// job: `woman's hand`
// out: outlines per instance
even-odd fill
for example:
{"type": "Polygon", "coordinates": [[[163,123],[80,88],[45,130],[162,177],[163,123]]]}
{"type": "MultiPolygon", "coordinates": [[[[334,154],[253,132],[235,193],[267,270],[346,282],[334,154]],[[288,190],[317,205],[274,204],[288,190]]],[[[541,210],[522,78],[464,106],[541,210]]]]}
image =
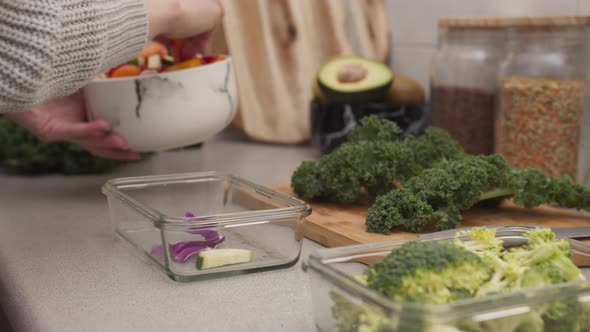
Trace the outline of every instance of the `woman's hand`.
{"type": "Polygon", "coordinates": [[[10,113],[6,115],[31,132],[41,140],[47,142],[64,141],[80,145],[95,156],[106,158],[124,160],[139,160],[139,153],[127,150],[127,143],[124,138],[111,132],[109,124],[103,120],[87,122],[84,103],[82,94],[79,92],[71,96],[52,100],[25,112],[10,113]]]}
{"type": "Polygon", "coordinates": [[[221,22],[223,15],[223,7],[220,0],[145,0],[149,21],[149,35],[150,39],[166,40],[179,39],[188,39],[191,47],[198,51],[203,48],[208,41],[213,32],[221,22]]]}
{"type": "MultiPolygon", "coordinates": [[[[51,100],[30,110],[7,115],[45,142],[65,141],[80,145],[94,155],[106,158],[125,160],[134,160],[139,159],[139,153],[127,150],[127,141],[122,137],[111,132],[109,123],[101,120],[86,122],[83,95],[79,92],[68,97],[51,100]]],[[[204,48],[210,37],[221,21],[223,16],[223,7],[220,0],[145,0],[149,23],[149,38],[158,40],[170,45],[172,40],[184,40],[181,47],[183,53],[192,56],[204,48]]]]}

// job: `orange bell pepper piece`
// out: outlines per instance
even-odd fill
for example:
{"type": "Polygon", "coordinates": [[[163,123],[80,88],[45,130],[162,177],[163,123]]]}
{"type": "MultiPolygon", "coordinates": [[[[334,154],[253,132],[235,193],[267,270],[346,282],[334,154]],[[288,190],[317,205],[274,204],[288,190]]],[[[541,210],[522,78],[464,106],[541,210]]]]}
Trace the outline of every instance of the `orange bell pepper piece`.
{"type": "Polygon", "coordinates": [[[137,76],[141,73],[141,69],[137,66],[130,64],[125,64],[116,68],[110,73],[110,77],[114,78],[121,77],[137,76]]]}
{"type": "Polygon", "coordinates": [[[172,66],[164,70],[165,72],[169,72],[179,70],[195,67],[202,65],[202,63],[201,59],[197,58],[193,58],[193,59],[188,60],[172,66]]]}

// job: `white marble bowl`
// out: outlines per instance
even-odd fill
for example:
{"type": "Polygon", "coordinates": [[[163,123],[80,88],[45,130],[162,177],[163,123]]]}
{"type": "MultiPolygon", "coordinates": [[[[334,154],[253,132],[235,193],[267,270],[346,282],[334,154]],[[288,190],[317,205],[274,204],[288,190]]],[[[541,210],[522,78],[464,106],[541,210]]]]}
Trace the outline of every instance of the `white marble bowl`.
{"type": "Polygon", "coordinates": [[[113,131],[126,138],[130,149],[140,152],[161,151],[200,143],[212,137],[230,124],[236,113],[238,100],[237,88],[231,58],[222,61],[173,72],[146,76],[98,79],[93,80],[84,90],[87,115],[89,119],[104,119],[112,125],[113,131]]]}

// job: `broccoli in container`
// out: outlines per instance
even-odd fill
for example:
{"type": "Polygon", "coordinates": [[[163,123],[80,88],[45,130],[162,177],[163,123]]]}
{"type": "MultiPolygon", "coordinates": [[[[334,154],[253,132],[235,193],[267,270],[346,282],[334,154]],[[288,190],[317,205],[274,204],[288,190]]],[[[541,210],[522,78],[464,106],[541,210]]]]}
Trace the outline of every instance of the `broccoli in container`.
{"type": "MultiPolygon", "coordinates": [[[[390,253],[382,260],[369,266],[362,274],[355,277],[360,283],[400,304],[396,313],[388,313],[368,303],[358,303],[336,291],[331,292],[332,307],[331,311],[338,330],[342,332],[368,331],[490,332],[494,331],[511,332],[546,331],[575,332],[590,331],[590,301],[583,302],[574,294],[555,299],[516,308],[501,308],[489,313],[487,319],[480,315],[456,317],[445,321],[434,321],[429,318],[428,308],[453,304],[460,306],[463,300],[487,298],[493,299],[503,295],[522,299],[528,296],[526,290],[560,284],[577,285],[586,281],[578,267],[571,260],[572,251],[567,240],[557,238],[550,229],[538,228],[525,233],[529,243],[521,247],[505,249],[502,240],[496,237],[494,229],[481,227],[459,232],[454,240],[414,241],[406,243],[390,253]],[[509,314],[502,314],[502,310],[515,310],[509,314]]],[[[477,309],[478,304],[465,301],[465,306],[477,309]]]]}

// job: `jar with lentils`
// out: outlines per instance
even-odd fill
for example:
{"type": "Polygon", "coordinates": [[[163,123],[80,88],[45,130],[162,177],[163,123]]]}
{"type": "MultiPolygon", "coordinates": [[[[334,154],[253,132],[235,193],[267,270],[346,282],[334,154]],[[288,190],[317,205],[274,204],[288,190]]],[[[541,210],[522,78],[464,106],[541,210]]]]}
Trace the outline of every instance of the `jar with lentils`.
{"type": "Polygon", "coordinates": [[[584,110],[583,103],[586,91],[586,80],[585,42],[587,26],[590,21],[587,17],[544,17],[540,18],[516,18],[506,21],[508,29],[506,58],[500,63],[499,86],[499,106],[495,121],[495,151],[505,157],[513,167],[536,167],[553,176],[569,176],[580,183],[582,121],[584,110]]]}

